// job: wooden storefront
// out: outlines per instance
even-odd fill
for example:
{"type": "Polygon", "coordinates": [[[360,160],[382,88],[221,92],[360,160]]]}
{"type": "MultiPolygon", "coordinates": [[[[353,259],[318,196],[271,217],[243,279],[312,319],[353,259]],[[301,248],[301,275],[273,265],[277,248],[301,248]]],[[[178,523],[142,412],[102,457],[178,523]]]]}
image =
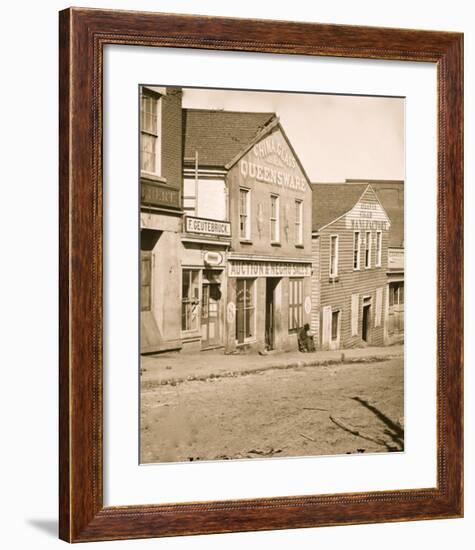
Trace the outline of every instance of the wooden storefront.
{"type": "Polygon", "coordinates": [[[318,254],[319,271],[313,276],[319,280],[319,304],[318,311],[320,330],[318,340],[322,349],[336,349],[370,345],[375,346],[384,345],[387,319],[386,312],[387,298],[388,235],[390,221],[376,194],[370,185],[358,187],[345,184],[314,184],[314,218],[313,223],[314,255],[318,254]]]}

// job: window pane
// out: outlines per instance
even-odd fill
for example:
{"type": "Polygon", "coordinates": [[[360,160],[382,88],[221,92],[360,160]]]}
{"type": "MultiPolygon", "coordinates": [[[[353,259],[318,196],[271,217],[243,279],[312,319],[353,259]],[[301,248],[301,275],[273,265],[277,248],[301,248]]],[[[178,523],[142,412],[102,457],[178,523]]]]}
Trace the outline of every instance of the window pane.
{"type": "Polygon", "coordinates": [[[253,337],[254,315],[254,310],[253,308],[249,308],[245,310],[245,314],[246,334],[246,338],[250,338],[253,337]]]}
{"type": "Polygon", "coordinates": [[[335,276],[337,272],[337,236],[333,236],[331,237],[330,246],[330,275],[335,276]]]}
{"type": "Polygon", "coordinates": [[[248,239],[250,237],[249,233],[249,226],[248,211],[249,207],[248,203],[249,199],[249,192],[241,188],[239,198],[239,212],[240,216],[239,220],[240,228],[240,237],[244,239],[248,239]]]}
{"type": "Polygon", "coordinates": [[[141,169],[147,171],[151,172],[155,172],[155,152],[156,138],[150,135],[141,133],[141,169]]]}

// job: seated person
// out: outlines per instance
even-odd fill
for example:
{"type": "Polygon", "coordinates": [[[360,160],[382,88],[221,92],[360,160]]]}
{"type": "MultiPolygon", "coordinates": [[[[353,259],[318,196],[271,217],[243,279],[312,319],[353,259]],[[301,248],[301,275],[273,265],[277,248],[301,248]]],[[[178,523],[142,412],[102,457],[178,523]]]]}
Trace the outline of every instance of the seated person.
{"type": "Polygon", "coordinates": [[[299,351],[304,352],[311,352],[315,351],[315,347],[314,342],[313,335],[311,334],[309,324],[305,324],[298,332],[298,341],[299,351]]]}

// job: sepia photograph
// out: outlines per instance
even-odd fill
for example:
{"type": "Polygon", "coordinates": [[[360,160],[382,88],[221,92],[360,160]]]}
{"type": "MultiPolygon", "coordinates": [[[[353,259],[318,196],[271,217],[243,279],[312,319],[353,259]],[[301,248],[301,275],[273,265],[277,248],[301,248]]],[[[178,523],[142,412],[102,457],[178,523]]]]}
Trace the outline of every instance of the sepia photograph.
{"type": "Polygon", "coordinates": [[[139,86],[139,113],[140,259],[140,464],[404,452],[404,248],[405,98],[254,90],[187,88],[158,84],[139,86]]]}

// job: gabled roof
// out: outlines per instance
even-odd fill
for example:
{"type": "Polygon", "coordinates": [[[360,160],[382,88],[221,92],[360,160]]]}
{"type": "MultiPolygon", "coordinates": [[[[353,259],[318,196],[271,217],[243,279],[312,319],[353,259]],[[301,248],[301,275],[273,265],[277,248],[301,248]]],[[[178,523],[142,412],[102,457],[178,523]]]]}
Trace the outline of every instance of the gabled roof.
{"type": "Polygon", "coordinates": [[[370,184],[376,193],[378,198],[391,221],[391,226],[389,234],[389,247],[404,247],[404,180],[346,180],[348,184],[358,186],[362,184],[370,184]]]}
{"type": "Polygon", "coordinates": [[[370,184],[391,222],[389,233],[389,247],[404,247],[404,182],[400,181],[368,180],[349,180],[345,183],[312,183],[313,197],[313,218],[312,231],[317,231],[351,210],[370,184]]]}
{"type": "Polygon", "coordinates": [[[183,132],[184,156],[185,162],[194,159],[196,150],[198,154],[198,162],[200,166],[213,167],[224,167],[231,161],[276,117],[275,113],[244,112],[215,110],[193,109],[183,109],[183,132]]]}
{"type": "Polygon", "coordinates": [[[361,197],[368,185],[366,184],[351,184],[353,185],[334,183],[312,183],[313,208],[312,213],[312,231],[317,231],[340,217],[351,210],[361,197]]]}

